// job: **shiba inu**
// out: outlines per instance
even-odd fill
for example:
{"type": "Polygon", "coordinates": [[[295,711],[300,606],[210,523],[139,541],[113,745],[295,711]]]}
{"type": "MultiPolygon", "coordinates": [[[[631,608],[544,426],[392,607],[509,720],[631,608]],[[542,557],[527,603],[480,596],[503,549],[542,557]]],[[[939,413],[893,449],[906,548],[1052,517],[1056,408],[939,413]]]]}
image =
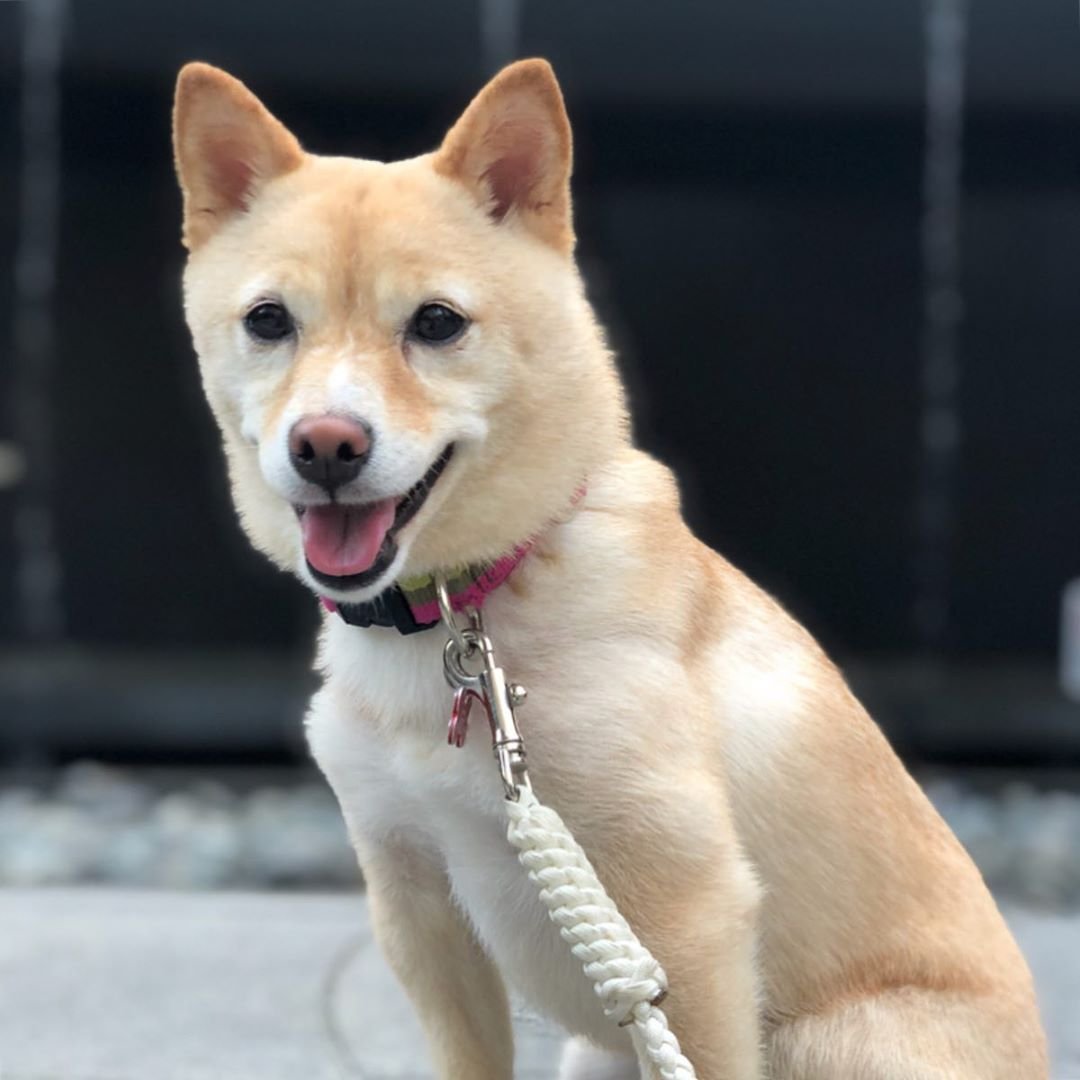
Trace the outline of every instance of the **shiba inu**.
{"type": "Polygon", "coordinates": [[[513,1071],[507,986],[569,1031],[562,1079],[644,1076],[625,1030],[609,1023],[504,838],[503,789],[483,737],[456,751],[445,744],[450,695],[443,678],[432,575],[446,575],[458,605],[479,604],[504,665],[530,692],[521,714],[534,786],[570,825],[629,922],[669,973],[669,1021],[702,1080],[1038,1080],[1048,1069],[1030,974],[978,872],[813,639],[769,597],[687,531],[671,473],[632,445],[620,379],[575,267],[570,191],[571,134],[560,91],[546,61],[512,64],[482,89],[434,153],[394,163],[314,156],[234,77],[199,63],[180,72],[174,117],[176,162],[184,200],[185,302],[207,397],[221,428],[238,516],[255,546],[325,601],[319,663],[325,679],[306,720],[311,749],[337,794],[365,875],[377,939],[420,1014],[438,1076],[452,1080],[505,1080],[513,1071]]]}

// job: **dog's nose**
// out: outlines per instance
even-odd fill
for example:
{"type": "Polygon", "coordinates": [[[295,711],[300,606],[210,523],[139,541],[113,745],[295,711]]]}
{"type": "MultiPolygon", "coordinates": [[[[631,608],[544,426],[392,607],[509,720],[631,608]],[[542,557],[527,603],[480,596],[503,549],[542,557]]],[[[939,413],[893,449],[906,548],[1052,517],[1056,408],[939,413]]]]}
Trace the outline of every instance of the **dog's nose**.
{"type": "Polygon", "coordinates": [[[332,415],[302,417],[290,430],[289,441],[290,458],[297,473],[305,480],[319,485],[332,494],[334,490],[354,479],[358,475],[370,452],[372,439],[370,428],[359,419],[332,415]]]}

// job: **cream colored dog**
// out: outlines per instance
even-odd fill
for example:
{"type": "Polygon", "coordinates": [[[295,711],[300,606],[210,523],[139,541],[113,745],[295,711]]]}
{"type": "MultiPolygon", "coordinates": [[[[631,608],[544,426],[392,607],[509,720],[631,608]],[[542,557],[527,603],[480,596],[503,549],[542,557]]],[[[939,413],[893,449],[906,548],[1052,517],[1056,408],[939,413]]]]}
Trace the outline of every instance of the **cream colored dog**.
{"type": "Polygon", "coordinates": [[[236,504],[252,543],[326,600],[320,657],[325,680],[307,718],[311,748],[338,796],[365,874],[378,940],[420,1014],[440,1078],[498,1080],[512,1076],[512,1036],[504,981],[573,1035],[562,1062],[563,1078],[639,1076],[627,1034],[604,1018],[592,989],[544,913],[505,839],[502,789],[483,730],[458,751],[445,745],[450,696],[442,675],[443,631],[399,633],[431,621],[425,574],[447,573],[484,602],[485,621],[507,671],[530,689],[521,717],[535,789],[571,826],[623,913],[668,972],[672,991],[663,1008],[701,1080],[1038,1080],[1048,1072],[1030,974],[977,871],[812,638],[770,598],[687,531],[672,474],[631,444],[621,384],[575,267],[569,186],[572,136],[550,66],[533,59],[507,67],[475,99],[435,153],[392,164],[310,155],[241,83],[215,68],[193,63],[180,73],[175,114],[176,160],[184,196],[185,306],[208,397],[223,434],[236,504]]]}

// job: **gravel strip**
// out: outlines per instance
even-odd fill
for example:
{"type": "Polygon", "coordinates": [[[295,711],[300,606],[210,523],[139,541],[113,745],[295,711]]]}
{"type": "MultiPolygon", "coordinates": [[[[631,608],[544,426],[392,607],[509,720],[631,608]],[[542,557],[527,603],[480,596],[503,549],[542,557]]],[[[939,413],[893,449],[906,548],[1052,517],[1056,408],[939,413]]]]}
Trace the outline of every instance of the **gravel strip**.
{"type": "Polygon", "coordinates": [[[212,780],[192,780],[174,787],[141,779],[138,773],[85,762],[64,769],[53,784],[0,787],[0,885],[27,886],[96,883],[181,889],[243,888],[247,889],[355,887],[360,878],[337,806],[326,784],[304,777],[297,782],[265,785],[245,790],[212,780]]]}
{"type": "MultiPolygon", "coordinates": [[[[180,889],[329,889],[355,886],[359,877],[336,803],[324,782],[308,774],[243,784],[201,779],[195,769],[167,783],[141,772],[83,762],[64,769],[48,784],[0,784],[0,886],[73,885],[87,882],[180,889]]],[[[959,773],[935,776],[926,783],[927,793],[971,853],[995,893],[1008,900],[1055,909],[1080,908],[1080,794],[1065,789],[1045,790],[1015,779],[980,790],[959,773]]]]}

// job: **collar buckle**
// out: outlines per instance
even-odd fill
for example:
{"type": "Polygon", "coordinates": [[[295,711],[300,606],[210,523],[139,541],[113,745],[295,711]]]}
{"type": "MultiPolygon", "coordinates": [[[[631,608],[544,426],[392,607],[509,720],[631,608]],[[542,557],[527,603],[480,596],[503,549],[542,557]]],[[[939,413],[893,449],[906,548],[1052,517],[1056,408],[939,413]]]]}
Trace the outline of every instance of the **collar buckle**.
{"type": "Polygon", "coordinates": [[[364,628],[375,626],[393,628],[403,635],[409,635],[423,631],[436,625],[440,620],[422,621],[417,619],[403,591],[395,584],[368,602],[351,604],[345,603],[337,604],[337,610],[342,619],[349,625],[364,628]]]}

